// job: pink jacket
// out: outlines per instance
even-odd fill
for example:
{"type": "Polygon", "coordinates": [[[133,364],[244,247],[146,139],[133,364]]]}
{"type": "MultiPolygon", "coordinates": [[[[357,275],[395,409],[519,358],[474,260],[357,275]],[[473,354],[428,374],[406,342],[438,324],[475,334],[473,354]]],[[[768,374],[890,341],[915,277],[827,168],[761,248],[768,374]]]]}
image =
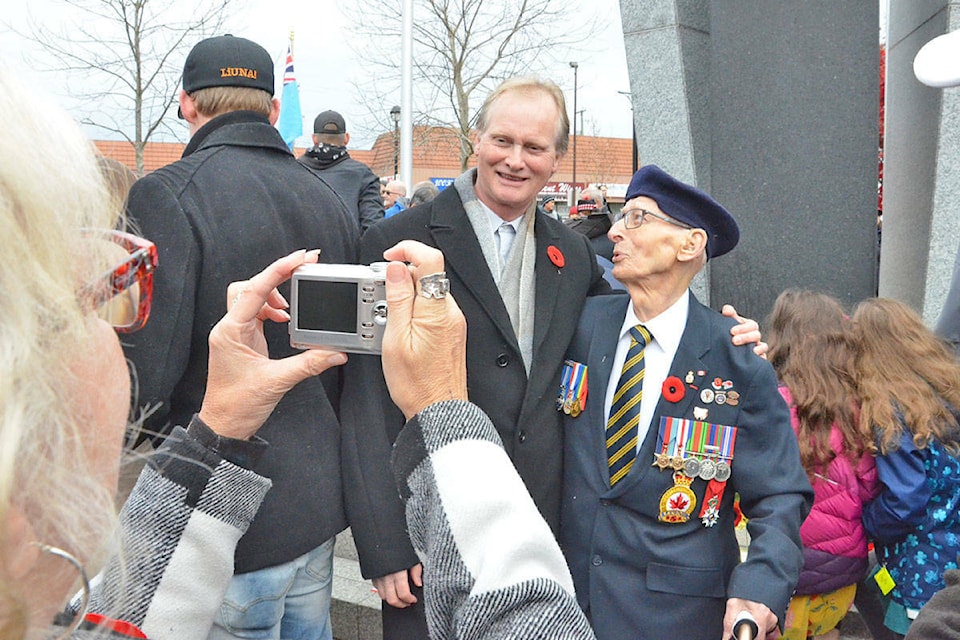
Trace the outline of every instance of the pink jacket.
{"type": "MultiPolygon", "coordinates": [[[[855,466],[847,456],[837,455],[829,464],[825,474],[817,474],[810,478],[815,494],[815,500],[811,511],[800,530],[804,551],[804,565],[796,591],[799,594],[825,593],[857,582],[864,576],[867,566],[867,539],[861,518],[864,505],[876,496],[880,489],[874,457],[865,453],[855,466]]],[[[781,385],[779,392],[790,407],[792,427],[798,434],[799,422],[790,390],[781,385]]],[[[831,448],[838,453],[842,450],[843,436],[835,426],[830,435],[831,448]]]]}

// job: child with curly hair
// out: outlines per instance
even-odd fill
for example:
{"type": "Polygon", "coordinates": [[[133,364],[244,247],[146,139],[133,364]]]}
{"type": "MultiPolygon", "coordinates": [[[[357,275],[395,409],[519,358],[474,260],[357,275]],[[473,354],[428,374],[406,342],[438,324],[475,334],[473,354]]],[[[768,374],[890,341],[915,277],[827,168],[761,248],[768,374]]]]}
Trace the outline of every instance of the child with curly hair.
{"type": "Polygon", "coordinates": [[[784,637],[793,640],[808,638],[839,639],[838,626],[853,602],[858,582],[864,577],[868,564],[867,538],[861,520],[863,505],[873,499],[878,491],[876,466],[870,451],[870,436],[859,429],[853,365],[855,356],[847,319],[839,302],[826,294],[788,289],[778,297],[768,320],[770,360],[778,374],[781,394],[790,407],[792,424],[798,438],[801,460],[815,492],[814,504],[800,531],[804,554],[804,567],[785,619],[784,637]]]}
{"type": "Polygon", "coordinates": [[[956,568],[960,542],[960,433],[958,426],[960,399],[960,364],[944,342],[935,336],[912,309],[895,300],[876,298],[859,303],[852,318],[858,347],[857,383],[861,404],[860,426],[874,430],[878,472],[882,487],[879,497],[864,509],[864,526],[877,544],[878,559],[893,580],[892,601],[884,622],[897,633],[905,633],[916,614],[935,592],[945,586],[943,572],[956,568]]]}

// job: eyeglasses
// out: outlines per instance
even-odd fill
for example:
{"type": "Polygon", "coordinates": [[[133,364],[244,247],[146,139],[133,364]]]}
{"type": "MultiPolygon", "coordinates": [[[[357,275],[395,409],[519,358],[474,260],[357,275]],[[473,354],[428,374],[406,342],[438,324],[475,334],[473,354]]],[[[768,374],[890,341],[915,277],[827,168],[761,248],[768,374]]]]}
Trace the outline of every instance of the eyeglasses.
{"type": "Polygon", "coordinates": [[[158,256],[156,247],[152,242],[131,234],[119,231],[109,231],[85,230],[84,235],[89,238],[108,241],[115,247],[118,254],[121,249],[125,254],[124,259],[115,267],[81,289],[81,297],[89,301],[91,308],[95,310],[100,318],[111,324],[118,331],[127,333],[136,331],[144,326],[150,314],[153,285],[153,273],[157,266],[158,256]]]}
{"type": "Polygon", "coordinates": [[[381,190],[381,195],[393,195],[398,196],[402,194],[399,194],[401,193],[384,190],[382,192],[381,190]]]}
{"type": "Polygon", "coordinates": [[[686,224],[641,208],[635,208],[627,210],[622,210],[612,216],[613,225],[622,220],[626,229],[631,229],[640,227],[645,221],[648,216],[684,229],[690,229],[694,228],[686,224]]]}

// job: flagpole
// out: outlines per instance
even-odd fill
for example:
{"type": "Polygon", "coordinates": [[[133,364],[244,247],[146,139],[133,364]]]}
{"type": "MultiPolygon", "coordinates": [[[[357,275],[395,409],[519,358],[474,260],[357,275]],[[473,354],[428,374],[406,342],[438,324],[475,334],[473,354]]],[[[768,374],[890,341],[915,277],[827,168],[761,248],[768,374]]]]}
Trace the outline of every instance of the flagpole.
{"type": "Polygon", "coordinates": [[[294,44],[294,31],[291,27],[289,34],[289,40],[284,73],[280,112],[276,126],[288,147],[293,152],[295,140],[303,134],[303,128],[298,86],[294,70],[293,48],[294,44]]]}
{"type": "Polygon", "coordinates": [[[404,0],[403,5],[402,40],[401,100],[401,139],[400,164],[401,180],[407,185],[408,193],[412,192],[413,184],[413,118],[412,89],[412,58],[413,38],[412,33],[413,11],[413,0],[404,0]]]}

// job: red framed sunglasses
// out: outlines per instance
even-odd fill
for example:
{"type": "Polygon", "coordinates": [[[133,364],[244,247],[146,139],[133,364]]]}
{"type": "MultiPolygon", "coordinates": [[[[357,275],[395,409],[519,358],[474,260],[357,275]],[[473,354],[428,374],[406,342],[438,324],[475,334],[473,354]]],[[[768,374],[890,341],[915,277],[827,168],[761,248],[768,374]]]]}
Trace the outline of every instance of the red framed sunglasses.
{"type": "Polygon", "coordinates": [[[125,258],[115,267],[84,287],[82,295],[88,299],[100,318],[111,324],[118,331],[127,333],[136,331],[144,326],[149,316],[153,289],[153,274],[158,262],[157,248],[152,242],[122,231],[90,231],[84,231],[87,236],[108,241],[126,253],[125,258]]]}

